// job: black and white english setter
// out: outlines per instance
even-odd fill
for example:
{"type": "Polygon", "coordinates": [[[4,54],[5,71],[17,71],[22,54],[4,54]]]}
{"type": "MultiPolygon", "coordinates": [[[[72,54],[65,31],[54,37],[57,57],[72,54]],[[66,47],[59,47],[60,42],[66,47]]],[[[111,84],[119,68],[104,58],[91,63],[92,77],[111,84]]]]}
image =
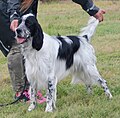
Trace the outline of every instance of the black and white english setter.
{"type": "Polygon", "coordinates": [[[46,93],[47,99],[46,104],[46,112],[52,112],[56,107],[55,102],[56,104],[56,101],[57,83],[64,78],[69,74],[72,74],[72,83],[77,83],[81,82],[85,84],[89,92],[90,90],[91,92],[91,88],[94,83],[98,83],[103,88],[106,95],[110,98],[112,98],[112,96],[109,90],[106,82],[100,75],[97,69],[96,64],[96,58],[94,50],[91,44],[90,45],[90,40],[99,22],[99,21],[92,17],[89,21],[87,26],[83,29],[82,33],[78,36],[51,36],[43,32],[37,20],[33,15],[34,14],[27,14],[22,17],[22,18],[20,23],[15,32],[16,34],[16,38],[18,43],[22,45],[22,54],[24,55],[25,61],[25,65],[26,75],[30,84],[30,97],[31,103],[28,109],[29,111],[33,110],[36,106],[36,94],[37,90],[42,89],[43,87],[47,89],[47,95],[46,93]]]}

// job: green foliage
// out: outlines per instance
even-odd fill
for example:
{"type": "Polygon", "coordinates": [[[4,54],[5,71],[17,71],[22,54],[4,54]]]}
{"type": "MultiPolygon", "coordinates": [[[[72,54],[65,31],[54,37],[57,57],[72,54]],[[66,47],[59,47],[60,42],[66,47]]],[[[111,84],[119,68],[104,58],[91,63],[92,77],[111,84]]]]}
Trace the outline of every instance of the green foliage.
{"type": "MultiPolygon", "coordinates": [[[[94,87],[92,96],[87,94],[86,89],[84,85],[70,85],[71,77],[68,77],[66,80],[62,81],[58,84],[57,103],[57,110],[53,113],[45,113],[44,111],[45,107],[45,103],[41,105],[38,105],[34,111],[30,112],[27,111],[29,104],[25,103],[20,103],[5,107],[0,108],[0,118],[119,118],[120,116],[120,11],[119,7],[120,1],[114,3],[110,1],[99,1],[95,3],[108,11],[105,17],[105,21],[99,24],[95,35],[93,38],[92,43],[95,48],[97,57],[97,65],[101,74],[107,81],[111,91],[113,95],[113,100],[108,100],[104,94],[102,88],[95,86],[94,87]]],[[[58,33],[62,35],[78,35],[82,27],[85,26],[88,19],[88,15],[77,5],[71,2],[67,1],[63,2],[58,3],[40,4],[38,10],[38,18],[40,23],[42,27],[45,32],[51,35],[58,35],[58,33]]],[[[13,93],[7,68],[7,59],[0,53],[0,104],[9,102],[13,100],[13,93]]]]}

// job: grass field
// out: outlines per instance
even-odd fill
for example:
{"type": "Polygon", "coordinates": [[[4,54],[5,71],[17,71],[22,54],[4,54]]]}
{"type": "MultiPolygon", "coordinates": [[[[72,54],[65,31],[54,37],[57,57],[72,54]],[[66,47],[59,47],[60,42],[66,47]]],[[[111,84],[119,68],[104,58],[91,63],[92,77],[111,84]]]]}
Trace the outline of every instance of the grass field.
{"type": "MultiPolygon", "coordinates": [[[[120,2],[118,1],[110,2],[112,1],[95,1],[96,4],[107,11],[104,22],[100,23],[97,29],[96,33],[93,38],[92,43],[96,51],[97,61],[97,65],[101,74],[107,81],[110,89],[113,95],[113,100],[108,100],[104,94],[101,88],[95,86],[93,95],[88,95],[84,86],[82,85],[70,85],[70,77],[63,81],[58,84],[57,105],[57,110],[53,113],[44,113],[45,104],[39,105],[37,107],[34,111],[28,113],[27,109],[29,105],[24,103],[20,103],[5,107],[0,108],[0,118],[120,118],[120,2]]],[[[81,27],[85,26],[89,16],[80,7],[80,6],[68,1],[58,3],[40,4],[38,11],[38,17],[39,21],[45,32],[51,35],[58,35],[58,33],[62,35],[78,35],[81,27]]],[[[9,102],[13,101],[13,93],[11,85],[10,79],[7,68],[7,59],[0,52],[0,104],[9,102]]]]}

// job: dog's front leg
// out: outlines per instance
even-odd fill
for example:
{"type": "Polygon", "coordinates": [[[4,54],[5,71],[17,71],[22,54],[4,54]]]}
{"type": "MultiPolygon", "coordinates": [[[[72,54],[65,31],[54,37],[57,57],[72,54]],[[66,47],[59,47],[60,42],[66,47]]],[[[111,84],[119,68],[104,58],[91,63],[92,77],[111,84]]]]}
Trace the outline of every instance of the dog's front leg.
{"type": "Polygon", "coordinates": [[[28,109],[28,111],[33,111],[31,110],[35,109],[36,105],[36,89],[30,86],[29,92],[30,94],[30,105],[28,109]]]}
{"type": "Polygon", "coordinates": [[[56,100],[56,94],[57,88],[56,87],[57,83],[57,79],[54,77],[50,78],[48,78],[48,83],[47,96],[47,103],[46,110],[44,111],[49,112],[53,112],[54,109],[56,109],[56,104],[55,106],[56,100]]]}

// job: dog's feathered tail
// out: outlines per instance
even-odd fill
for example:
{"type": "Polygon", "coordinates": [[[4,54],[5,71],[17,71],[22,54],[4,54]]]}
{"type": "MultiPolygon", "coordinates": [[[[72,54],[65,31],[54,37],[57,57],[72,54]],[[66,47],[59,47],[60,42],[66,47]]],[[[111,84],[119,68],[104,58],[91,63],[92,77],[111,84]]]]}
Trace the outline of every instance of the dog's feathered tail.
{"type": "Polygon", "coordinates": [[[98,24],[99,24],[99,20],[98,20],[92,16],[91,16],[86,27],[82,28],[80,35],[81,36],[85,37],[86,39],[87,37],[87,41],[90,42],[91,41],[91,37],[92,37],[95,31],[98,24]]]}

